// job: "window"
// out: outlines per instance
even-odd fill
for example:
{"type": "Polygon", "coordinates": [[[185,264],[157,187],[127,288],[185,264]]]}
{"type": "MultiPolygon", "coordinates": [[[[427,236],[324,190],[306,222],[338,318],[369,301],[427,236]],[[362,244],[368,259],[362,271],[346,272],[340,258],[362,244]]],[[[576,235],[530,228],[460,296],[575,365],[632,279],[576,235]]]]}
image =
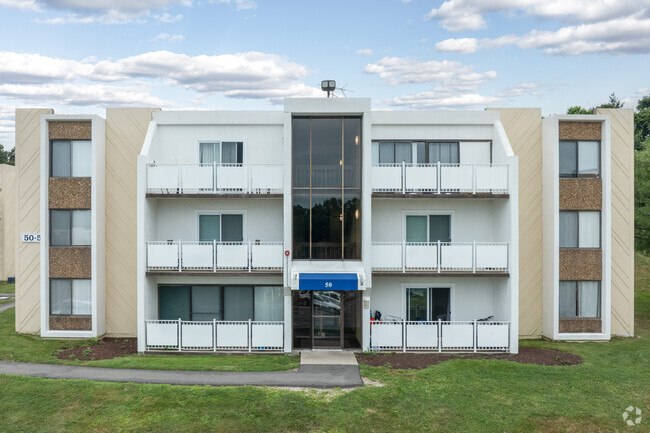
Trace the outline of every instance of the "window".
{"type": "Polygon", "coordinates": [[[391,164],[399,164],[403,162],[410,163],[429,163],[434,164],[438,162],[445,164],[459,164],[459,142],[431,142],[419,141],[413,142],[409,141],[393,142],[383,141],[372,143],[372,163],[391,164]]]}
{"type": "Polygon", "coordinates": [[[243,242],[243,214],[201,214],[199,217],[199,241],[211,241],[215,240],[218,242],[243,242]]]}
{"type": "Polygon", "coordinates": [[[50,315],[92,315],[91,309],[92,305],[91,300],[91,279],[50,279],[50,315]]]}
{"type": "Polygon", "coordinates": [[[87,140],[66,141],[60,140],[51,141],[51,153],[50,158],[51,162],[50,173],[51,177],[90,177],[92,172],[91,155],[91,141],[87,140]]]}
{"type": "Polygon", "coordinates": [[[332,260],[360,260],[361,254],[361,119],[357,117],[334,117],[330,118],[314,117],[294,117],[292,123],[292,136],[293,252],[294,259],[332,260]]]}
{"type": "Polygon", "coordinates": [[[210,164],[214,163],[221,164],[242,164],[243,160],[243,142],[220,142],[201,142],[199,145],[200,163],[206,163],[210,164]]]}
{"type": "Polygon", "coordinates": [[[409,242],[451,242],[451,232],[450,228],[451,222],[451,215],[406,215],[406,241],[409,242]]]}
{"type": "Polygon", "coordinates": [[[253,320],[262,321],[282,321],[284,317],[284,291],[282,287],[272,286],[184,286],[160,285],[159,290],[159,320],[175,320],[210,321],[214,320],[241,321],[253,320]]]}
{"type": "Polygon", "coordinates": [[[91,245],[91,210],[50,210],[50,231],[51,233],[50,246],[86,246],[91,245]]]}
{"type": "Polygon", "coordinates": [[[560,248],[600,248],[600,235],[601,231],[600,222],[600,211],[560,211],[560,248]]]}
{"type": "Polygon", "coordinates": [[[446,321],[451,320],[450,309],[450,288],[406,288],[406,321],[435,321],[439,320],[446,321]]]}
{"type": "Polygon", "coordinates": [[[600,141],[559,141],[559,173],[561,178],[590,177],[600,177],[600,141]]]}
{"type": "Polygon", "coordinates": [[[560,318],[600,318],[600,281],[560,281],[559,288],[559,314],[560,318]]]}

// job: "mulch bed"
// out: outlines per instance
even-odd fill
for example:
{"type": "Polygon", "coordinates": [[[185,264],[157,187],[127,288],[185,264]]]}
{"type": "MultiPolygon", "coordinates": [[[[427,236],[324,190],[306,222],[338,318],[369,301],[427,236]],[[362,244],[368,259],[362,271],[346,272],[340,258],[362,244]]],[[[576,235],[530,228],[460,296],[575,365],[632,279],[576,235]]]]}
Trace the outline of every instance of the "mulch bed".
{"type": "Polygon", "coordinates": [[[397,369],[423,369],[442,362],[457,359],[491,359],[506,360],[519,363],[552,366],[559,366],[574,365],[582,363],[582,358],[577,355],[569,353],[533,347],[520,347],[518,355],[500,354],[489,354],[485,353],[477,354],[449,354],[427,353],[402,353],[356,354],[358,362],[374,367],[382,366],[397,369]]]}
{"type": "Polygon", "coordinates": [[[58,359],[87,361],[90,360],[102,360],[125,356],[137,353],[137,338],[102,338],[97,344],[84,346],[60,351],[57,355],[58,359]]]}

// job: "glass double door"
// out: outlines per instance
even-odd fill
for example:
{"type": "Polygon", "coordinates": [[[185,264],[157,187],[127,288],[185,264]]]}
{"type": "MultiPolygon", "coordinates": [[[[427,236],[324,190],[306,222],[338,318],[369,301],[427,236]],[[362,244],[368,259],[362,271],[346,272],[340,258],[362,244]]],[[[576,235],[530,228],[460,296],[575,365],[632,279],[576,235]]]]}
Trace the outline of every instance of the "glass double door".
{"type": "Polygon", "coordinates": [[[293,345],[295,349],[330,349],[359,348],[361,335],[361,295],[355,291],[296,291],[293,295],[293,345]]]}
{"type": "Polygon", "coordinates": [[[312,347],[315,349],[321,348],[338,349],[343,348],[343,298],[340,292],[334,291],[314,291],[312,301],[312,347]]]}

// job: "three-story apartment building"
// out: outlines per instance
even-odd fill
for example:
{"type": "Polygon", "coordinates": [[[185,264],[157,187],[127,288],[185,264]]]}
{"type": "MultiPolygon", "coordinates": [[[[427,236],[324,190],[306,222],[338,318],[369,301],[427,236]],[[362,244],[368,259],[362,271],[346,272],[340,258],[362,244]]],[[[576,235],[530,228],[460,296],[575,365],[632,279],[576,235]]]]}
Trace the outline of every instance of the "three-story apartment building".
{"type": "Polygon", "coordinates": [[[633,270],[632,211],[632,177],[621,176],[632,156],[631,113],[620,109],[594,116],[559,116],[543,119],[536,109],[441,112],[372,111],[369,99],[321,99],[286,99],[283,111],[248,112],[164,111],[144,109],[108,109],[106,117],[53,115],[51,111],[17,110],[18,231],[41,233],[40,250],[27,243],[17,247],[17,331],[59,336],[137,335],[139,350],[288,351],[295,349],[348,349],[518,352],[518,338],[545,336],[556,339],[609,339],[611,334],[633,335],[632,281],[614,277],[619,270],[633,270]],[[618,233],[613,227],[614,214],[619,218],[618,233]],[[614,156],[621,167],[611,167],[614,156]]]}

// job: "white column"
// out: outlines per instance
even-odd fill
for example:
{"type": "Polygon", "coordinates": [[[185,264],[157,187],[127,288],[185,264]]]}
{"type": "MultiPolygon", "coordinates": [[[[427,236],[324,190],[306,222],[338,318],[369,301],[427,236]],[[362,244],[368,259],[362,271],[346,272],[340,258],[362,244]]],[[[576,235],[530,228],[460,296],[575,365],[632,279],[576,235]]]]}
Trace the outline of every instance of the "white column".
{"type": "Polygon", "coordinates": [[[292,350],[292,292],[290,287],[285,287],[284,290],[284,352],[289,354],[292,350]]]}
{"type": "Polygon", "coordinates": [[[362,351],[370,351],[370,308],[371,288],[367,287],[366,286],[366,290],[362,292],[362,345],[362,351]]]}

